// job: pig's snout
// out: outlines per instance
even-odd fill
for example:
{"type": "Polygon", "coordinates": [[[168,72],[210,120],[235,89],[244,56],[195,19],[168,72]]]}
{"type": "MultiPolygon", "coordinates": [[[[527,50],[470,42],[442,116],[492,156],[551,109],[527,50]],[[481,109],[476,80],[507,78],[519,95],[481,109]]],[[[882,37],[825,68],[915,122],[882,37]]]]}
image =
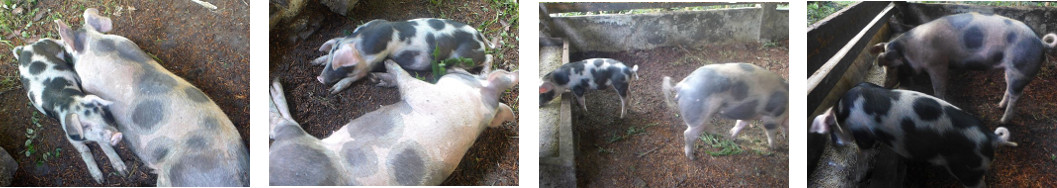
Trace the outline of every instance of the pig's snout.
{"type": "Polygon", "coordinates": [[[113,134],[110,139],[110,144],[111,146],[115,146],[121,141],[123,137],[122,133],[118,132],[117,132],[113,134]]]}

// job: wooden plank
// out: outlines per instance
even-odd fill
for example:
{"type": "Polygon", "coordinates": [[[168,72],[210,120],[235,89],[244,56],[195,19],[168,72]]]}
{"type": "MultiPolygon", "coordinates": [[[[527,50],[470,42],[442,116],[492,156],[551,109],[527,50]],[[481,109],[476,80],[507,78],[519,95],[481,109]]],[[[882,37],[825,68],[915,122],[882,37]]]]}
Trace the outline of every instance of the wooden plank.
{"type": "Polygon", "coordinates": [[[814,24],[808,28],[808,71],[809,75],[813,74],[821,67],[846,44],[853,41],[852,40],[858,33],[852,32],[861,28],[865,28],[871,19],[891,4],[890,2],[861,2],[852,5],[814,24]]]}
{"type": "MultiPolygon", "coordinates": [[[[578,12],[616,11],[639,9],[673,8],[705,6],[728,5],[751,4],[760,4],[753,2],[740,3],[718,2],[696,2],[694,3],[541,3],[546,10],[544,11],[549,14],[557,13],[578,12]]],[[[789,4],[787,3],[777,3],[780,4],[789,4]]]]}
{"type": "Polygon", "coordinates": [[[893,12],[894,4],[890,4],[878,14],[874,16],[873,20],[847,43],[831,58],[813,74],[808,79],[808,112],[815,112],[833,87],[841,78],[846,70],[852,63],[876,33],[887,21],[893,12]]]}

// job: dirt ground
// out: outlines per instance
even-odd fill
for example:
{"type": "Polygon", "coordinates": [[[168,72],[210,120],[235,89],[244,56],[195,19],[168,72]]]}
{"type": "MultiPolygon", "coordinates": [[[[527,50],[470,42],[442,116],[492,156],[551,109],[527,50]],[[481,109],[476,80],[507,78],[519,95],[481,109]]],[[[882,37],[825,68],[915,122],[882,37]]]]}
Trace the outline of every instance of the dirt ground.
{"type": "Polygon", "coordinates": [[[0,45],[0,65],[3,83],[0,89],[0,127],[0,146],[12,154],[19,164],[12,186],[155,186],[156,176],[122,143],[115,148],[128,166],[129,175],[122,177],[111,166],[105,155],[94,144],[90,144],[97,163],[104,174],[106,182],[102,184],[95,183],[75,149],[63,138],[64,134],[57,121],[43,116],[30,105],[18,79],[18,67],[10,52],[14,46],[27,44],[43,37],[59,38],[50,19],[62,19],[72,27],[79,29],[83,21],[81,15],[86,8],[97,8],[114,22],[114,29],[111,33],[124,36],[135,42],[145,51],[156,56],[162,66],[198,87],[218,104],[236,126],[245,145],[249,146],[249,113],[248,109],[249,89],[249,33],[248,4],[244,1],[213,2],[220,9],[210,10],[189,1],[144,1],[105,0],[101,1],[33,1],[37,4],[22,2],[23,12],[8,18],[14,29],[0,32],[4,41],[11,42],[0,45]],[[28,137],[32,142],[28,147],[25,143],[28,137]],[[27,129],[34,129],[34,133],[29,136],[27,129]],[[31,151],[27,157],[26,150],[31,151]]]}
{"type": "MultiPolygon", "coordinates": [[[[498,13],[492,2],[473,1],[465,2],[453,2],[445,1],[440,4],[433,4],[425,0],[397,0],[395,1],[360,1],[352,14],[347,18],[331,12],[326,8],[310,2],[303,11],[311,17],[322,19],[320,29],[306,39],[293,43],[287,42],[288,32],[273,30],[270,34],[270,79],[279,78],[286,90],[287,99],[294,117],[310,135],[322,138],[328,135],[353,119],[366,113],[377,109],[382,105],[392,104],[400,100],[397,91],[391,88],[379,88],[366,81],[360,81],[337,94],[329,94],[326,87],[315,79],[324,67],[309,65],[311,60],[323,54],[316,49],[327,40],[344,35],[354,30],[356,26],[374,19],[401,20],[429,17],[445,18],[460,21],[477,27],[488,20],[495,19],[498,13]]],[[[487,128],[475,142],[454,172],[442,185],[518,185],[518,125],[515,121],[496,128],[487,128]]],[[[503,37],[503,42],[507,44],[500,48],[502,56],[496,61],[502,69],[517,70],[517,23],[513,22],[507,32],[510,37],[503,37]]],[[[518,113],[517,89],[503,95],[501,102],[508,104],[518,113]]],[[[490,40],[499,35],[497,31],[503,28],[502,24],[497,23],[481,29],[490,40]]],[[[501,15],[498,19],[509,20],[511,15],[501,15]]]]}
{"type": "MultiPolygon", "coordinates": [[[[992,130],[1003,125],[1011,131],[1011,140],[1018,143],[1018,147],[1000,147],[995,150],[995,158],[986,177],[987,187],[1057,187],[1057,174],[1053,173],[1057,168],[1057,131],[1057,111],[1051,110],[1057,108],[1057,67],[1053,66],[1057,59],[1057,53],[1051,51],[1046,54],[1047,58],[1039,73],[1027,87],[1016,105],[1016,112],[1011,122],[1000,126],[999,120],[1005,111],[996,107],[1005,90],[1004,71],[999,70],[987,71],[952,71],[948,93],[949,102],[978,117],[983,122],[987,130],[992,130]]],[[[957,187],[961,184],[942,167],[922,162],[908,161],[905,187],[957,187]]],[[[931,86],[926,76],[919,76],[919,81],[910,86],[910,89],[931,93],[931,86]]]]}
{"type": "MultiPolygon", "coordinates": [[[[755,122],[753,127],[744,129],[736,142],[742,153],[726,156],[711,156],[705,151],[720,151],[697,140],[696,160],[690,161],[683,153],[683,132],[686,128],[685,124],[666,107],[661,87],[662,76],[672,76],[675,83],[697,68],[706,64],[733,62],[743,62],[755,64],[788,78],[788,40],[777,43],[742,43],[709,45],[697,47],[671,47],[640,51],[629,51],[617,53],[586,52],[571,54],[571,60],[601,57],[615,58],[630,66],[639,65],[640,80],[632,82],[626,118],[620,119],[620,101],[613,90],[587,92],[586,98],[589,113],[573,104],[573,128],[577,137],[578,149],[576,157],[578,186],[588,187],[788,187],[788,127],[781,128],[775,142],[776,150],[767,149],[766,137],[762,126],[755,122]]],[[[718,118],[706,129],[707,134],[718,135],[719,140],[729,140],[728,132],[735,121],[718,118]]]]}

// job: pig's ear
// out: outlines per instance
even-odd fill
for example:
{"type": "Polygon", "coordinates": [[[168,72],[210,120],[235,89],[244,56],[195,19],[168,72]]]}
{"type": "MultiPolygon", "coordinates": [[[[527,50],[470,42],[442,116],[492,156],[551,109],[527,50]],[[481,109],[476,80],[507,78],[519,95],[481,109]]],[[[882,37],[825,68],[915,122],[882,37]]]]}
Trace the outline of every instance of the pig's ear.
{"type": "Polygon", "coordinates": [[[63,42],[68,46],[70,51],[76,53],[83,53],[85,49],[84,41],[83,32],[79,32],[72,29],[60,20],[53,21],[56,23],[58,31],[63,42]]]}
{"type": "Polygon", "coordinates": [[[91,28],[95,30],[103,33],[111,31],[112,27],[112,23],[110,18],[99,15],[98,10],[94,8],[86,9],[83,15],[85,23],[85,26],[89,26],[91,28]]]}
{"type": "Polygon", "coordinates": [[[74,113],[71,113],[66,116],[65,125],[65,131],[68,137],[73,140],[78,141],[83,141],[84,139],[83,128],[78,115],[74,113]]]}
{"type": "Polygon", "coordinates": [[[826,134],[830,132],[830,126],[835,125],[836,121],[835,117],[832,113],[832,109],[830,109],[821,115],[816,116],[810,128],[810,133],[826,134]]]}
{"type": "Polygon", "coordinates": [[[360,53],[358,49],[355,48],[355,44],[347,44],[344,46],[338,46],[339,49],[332,54],[331,55],[333,59],[331,67],[332,69],[336,70],[342,67],[348,67],[355,66],[360,63],[364,63],[363,58],[360,53]]]}
{"type": "Polygon", "coordinates": [[[497,110],[495,115],[489,125],[489,127],[496,127],[500,126],[504,122],[509,121],[513,121],[514,119],[514,115],[511,108],[505,104],[499,102],[499,106],[497,110]]]}
{"type": "Polygon", "coordinates": [[[334,45],[338,40],[340,38],[337,38],[329,40],[322,45],[321,46],[319,49],[320,52],[328,52],[332,49],[334,45]]]}
{"type": "Polygon", "coordinates": [[[113,103],[112,102],[101,98],[95,95],[88,95],[84,98],[87,102],[91,103],[98,104],[105,107],[105,106],[109,106],[113,103]]]}
{"type": "Polygon", "coordinates": [[[881,53],[885,52],[885,47],[887,43],[883,42],[882,43],[878,43],[872,47],[870,49],[870,53],[873,55],[877,55],[881,53]]]}
{"type": "Polygon", "coordinates": [[[548,82],[544,82],[539,88],[539,92],[540,94],[549,92],[554,89],[554,85],[548,82]]]}

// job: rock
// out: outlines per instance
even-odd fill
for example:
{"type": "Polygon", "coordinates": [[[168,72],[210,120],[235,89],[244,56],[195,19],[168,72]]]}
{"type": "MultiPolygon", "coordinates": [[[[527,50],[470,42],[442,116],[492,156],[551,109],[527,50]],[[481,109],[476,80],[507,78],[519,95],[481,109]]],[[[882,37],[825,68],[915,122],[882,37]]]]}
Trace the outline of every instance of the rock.
{"type": "Polygon", "coordinates": [[[321,3],[327,6],[331,11],[339,14],[343,16],[347,16],[351,12],[355,5],[359,0],[321,0],[321,3]]]}
{"type": "Polygon", "coordinates": [[[0,148],[0,186],[6,187],[11,185],[14,175],[18,167],[18,165],[14,158],[4,149],[0,148]]]}

